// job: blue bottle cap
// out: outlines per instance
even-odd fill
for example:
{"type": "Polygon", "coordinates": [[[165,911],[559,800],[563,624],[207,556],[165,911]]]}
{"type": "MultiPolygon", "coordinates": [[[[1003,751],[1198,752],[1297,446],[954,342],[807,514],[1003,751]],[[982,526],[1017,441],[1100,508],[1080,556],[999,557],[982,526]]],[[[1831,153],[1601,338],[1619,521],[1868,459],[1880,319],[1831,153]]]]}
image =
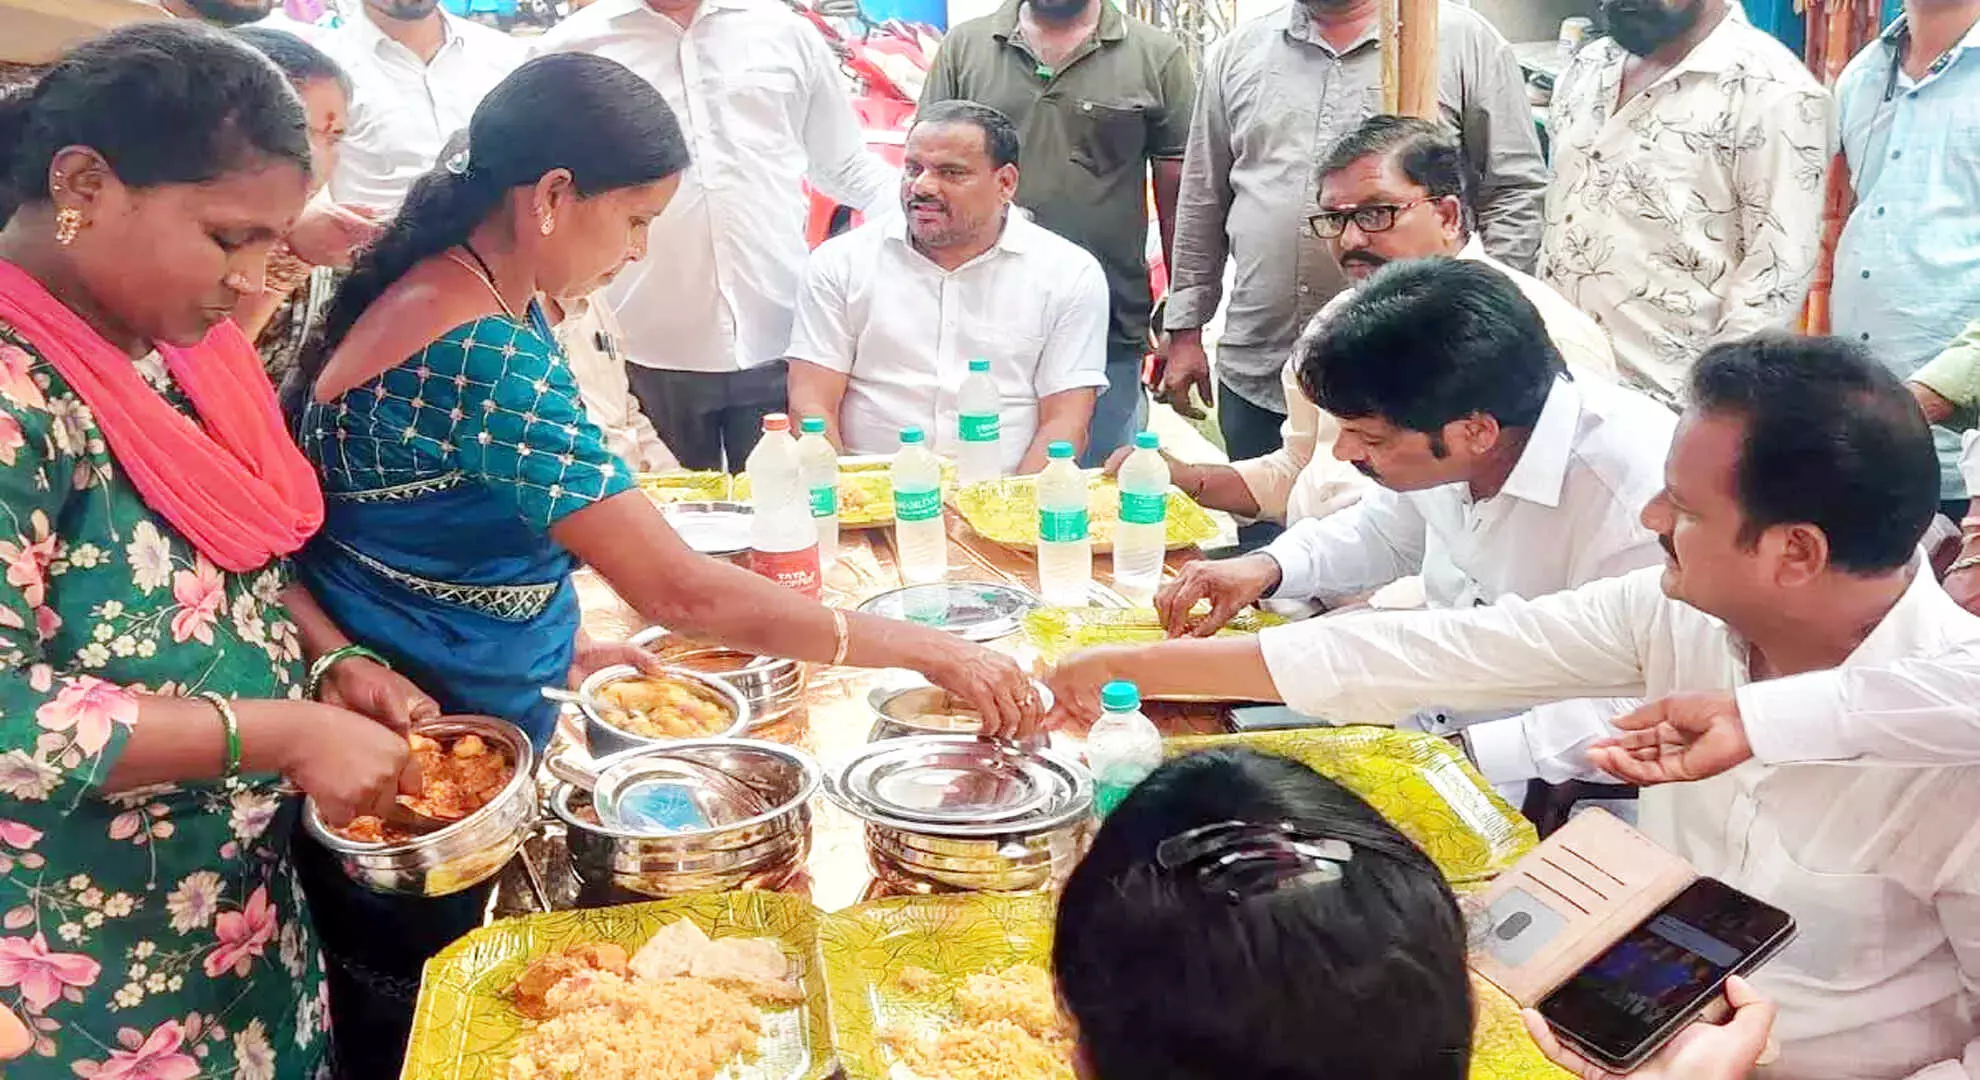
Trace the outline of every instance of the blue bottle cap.
{"type": "Polygon", "coordinates": [[[1158,449],[1160,445],[1159,435],[1152,431],[1141,431],[1134,436],[1134,445],[1139,449],[1147,449],[1151,450],[1158,449]]]}
{"type": "Polygon", "coordinates": [[[901,429],[900,438],[902,445],[914,445],[922,443],[926,437],[923,431],[919,426],[908,426],[901,429]]]}
{"type": "Polygon", "coordinates": [[[991,365],[989,359],[973,359],[968,362],[968,371],[975,373],[986,373],[990,371],[991,365]]]}
{"type": "Polygon", "coordinates": [[[1071,459],[1074,455],[1073,444],[1068,441],[1056,441],[1049,444],[1048,449],[1048,459],[1071,459]]]}
{"type": "Polygon", "coordinates": [[[1117,680],[1108,683],[1103,687],[1101,696],[1103,706],[1107,711],[1124,712],[1138,710],[1141,700],[1137,685],[1131,681],[1117,680]]]}
{"type": "Polygon", "coordinates": [[[824,434],[826,430],[826,422],[824,417],[818,416],[807,416],[802,418],[800,425],[801,432],[805,434],[824,434]]]}

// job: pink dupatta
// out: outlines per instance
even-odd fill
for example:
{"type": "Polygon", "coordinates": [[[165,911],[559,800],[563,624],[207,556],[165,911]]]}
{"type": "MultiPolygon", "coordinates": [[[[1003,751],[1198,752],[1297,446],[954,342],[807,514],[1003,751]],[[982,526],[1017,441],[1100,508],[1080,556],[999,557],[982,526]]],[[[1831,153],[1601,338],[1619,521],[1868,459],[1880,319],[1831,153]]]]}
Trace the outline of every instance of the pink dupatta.
{"type": "Polygon", "coordinates": [[[0,259],[0,318],[26,338],[75,390],[94,415],[114,457],[146,503],[219,567],[235,573],[252,571],[300,549],[322,524],[325,504],[314,470],[285,429],[274,392],[252,345],[232,321],[223,322],[193,348],[158,347],[168,369],[190,400],[199,422],[176,409],[145,381],[134,363],[17,266],[0,259]]]}

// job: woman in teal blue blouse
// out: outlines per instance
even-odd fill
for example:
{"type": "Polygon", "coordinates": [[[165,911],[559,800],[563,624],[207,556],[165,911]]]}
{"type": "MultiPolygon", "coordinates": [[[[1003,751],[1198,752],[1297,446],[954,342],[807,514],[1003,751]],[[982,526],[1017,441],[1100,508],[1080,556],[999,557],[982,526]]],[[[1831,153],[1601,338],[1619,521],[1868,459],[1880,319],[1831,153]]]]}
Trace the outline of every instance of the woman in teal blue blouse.
{"type": "MultiPolygon", "coordinates": [[[[316,597],[351,637],[381,652],[450,710],[505,716],[545,741],[554,716],[537,694],[581,665],[579,610],[569,574],[581,562],[592,565],[648,620],[753,653],[861,666],[913,668],[972,702],[1008,736],[1032,731],[1041,714],[1028,678],[1010,659],[923,627],[834,612],[744,570],[695,554],[673,533],[583,413],[576,384],[534,298],[591,293],[645,252],[647,227],[672,199],[689,156],[677,123],[657,90],[617,63],[584,54],[533,59],[498,86],[474,113],[466,146],[416,185],[396,220],[354,270],[333,304],[321,353],[305,363],[290,387],[302,445],[319,467],[328,504],[325,528],[299,564],[316,597]]],[[[477,921],[479,893],[410,903],[354,892],[318,850],[299,854],[330,964],[336,1055],[348,1076],[396,1075],[421,961],[477,921]]]]}

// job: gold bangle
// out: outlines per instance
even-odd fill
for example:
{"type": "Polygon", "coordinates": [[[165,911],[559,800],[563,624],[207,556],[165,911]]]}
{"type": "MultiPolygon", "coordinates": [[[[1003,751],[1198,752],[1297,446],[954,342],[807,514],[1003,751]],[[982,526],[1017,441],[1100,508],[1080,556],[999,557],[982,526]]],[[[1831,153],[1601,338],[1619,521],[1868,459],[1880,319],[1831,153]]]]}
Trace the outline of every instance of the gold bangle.
{"type": "Polygon", "coordinates": [[[227,698],[215,692],[208,691],[197,694],[198,699],[213,707],[218,714],[223,726],[223,734],[225,746],[222,779],[230,782],[240,777],[243,753],[237,716],[227,698]]]}
{"type": "Polygon", "coordinates": [[[848,621],[842,609],[832,608],[831,613],[833,617],[836,641],[835,652],[830,662],[831,666],[843,665],[849,652],[851,642],[848,621]]]}

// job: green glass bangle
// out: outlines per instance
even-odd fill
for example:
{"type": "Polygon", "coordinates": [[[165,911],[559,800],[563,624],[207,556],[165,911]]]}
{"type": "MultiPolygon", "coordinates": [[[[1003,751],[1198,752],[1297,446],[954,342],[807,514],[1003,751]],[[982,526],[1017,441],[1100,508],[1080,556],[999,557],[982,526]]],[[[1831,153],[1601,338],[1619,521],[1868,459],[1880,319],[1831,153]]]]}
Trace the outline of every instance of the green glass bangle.
{"type": "Polygon", "coordinates": [[[225,739],[225,758],[222,779],[230,782],[240,777],[243,752],[238,719],[228,699],[216,692],[209,691],[198,694],[199,699],[213,706],[222,721],[225,739]]]}
{"type": "Polygon", "coordinates": [[[361,645],[349,644],[332,650],[319,657],[310,667],[305,687],[305,696],[312,700],[319,700],[324,679],[335,665],[347,659],[358,658],[368,659],[390,670],[392,665],[385,658],[374,651],[361,645]]]}

